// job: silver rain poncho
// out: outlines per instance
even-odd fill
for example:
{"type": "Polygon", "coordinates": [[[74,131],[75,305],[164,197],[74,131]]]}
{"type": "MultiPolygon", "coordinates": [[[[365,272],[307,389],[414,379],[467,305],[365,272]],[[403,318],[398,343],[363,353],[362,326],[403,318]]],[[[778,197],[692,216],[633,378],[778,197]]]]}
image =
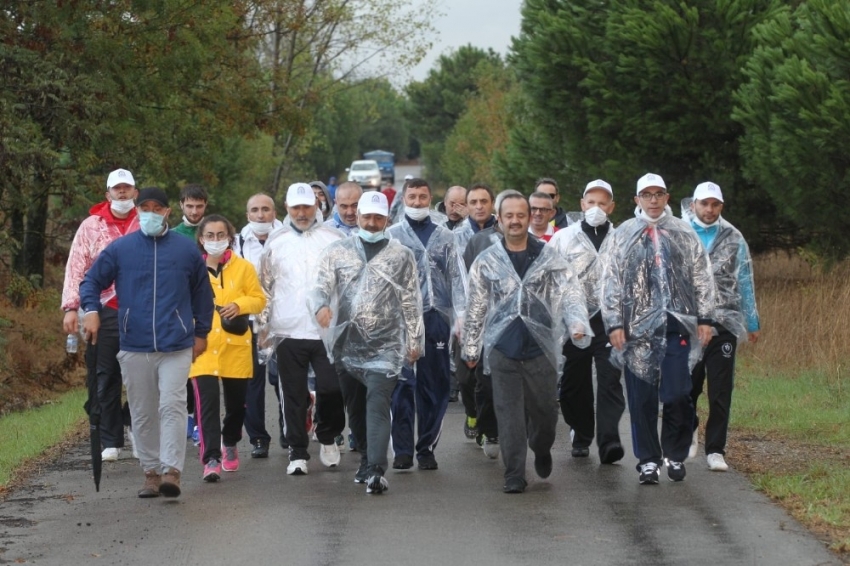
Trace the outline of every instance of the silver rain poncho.
{"type": "Polygon", "coordinates": [[[406,220],[387,229],[388,234],[413,252],[419,275],[420,290],[422,297],[423,313],[435,309],[442,314],[451,328],[455,322],[463,319],[465,309],[466,287],[466,273],[462,258],[457,250],[453,233],[447,228],[438,224],[430,237],[426,248],[406,220]]]}
{"type": "Polygon", "coordinates": [[[717,224],[717,233],[708,250],[716,290],[714,321],[721,325],[737,337],[739,342],[746,341],[747,333],[759,330],[759,315],[755,298],[751,255],[747,244],[742,234],[736,228],[721,217],[717,224]]]}
{"type": "Polygon", "coordinates": [[[708,255],[693,229],[684,221],[673,216],[668,208],[663,217],[655,223],[650,223],[641,216],[627,221],[618,227],[601,259],[603,268],[600,304],[606,332],[623,327],[626,339],[624,351],[612,350],[611,361],[618,367],[627,366],[638,378],[651,382],[658,378],[662,361],[666,351],[666,331],[668,314],[674,317],[691,338],[690,369],[700,360],[702,349],[697,334],[698,320],[709,322],[713,317],[715,291],[708,255]]]}
{"type": "Polygon", "coordinates": [[[342,364],[353,375],[362,379],[365,372],[372,371],[392,376],[397,375],[413,350],[424,354],[424,326],[422,314],[422,302],[415,261],[412,252],[393,240],[367,263],[361,237],[352,237],[335,242],[326,248],[319,259],[316,281],[308,296],[308,304],[314,316],[324,306],[330,307],[333,317],[323,336],[330,361],[342,364]]]}
{"type": "Polygon", "coordinates": [[[485,374],[490,374],[489,359],[490,353],[502,334],[513,320],[519,317],[560,376],[565,360],[562,352],[563,344],[569,336],[575,333],[585,334],[582,339],[572,341],[580,348],[588,347],[592,338],[582,287],[568,263],[552,247],[544,246],[540,254],[528,268],[524,278],[520,279],[503,245],[499,243],[489,247],[474,261],[470,269],[466,316],[461,341],[462,360],[478,360],[483,357],[485,374]]]}
{"type": "Polygon", "coordinates": [[[341,232],[323,223],[317,210],[317,221],[300,235],[288,222],[268,239],[260,261],[259,278],[267,299],[265,310],[258,317],[258,347],[262,359],[267,359],[281,341],[287,338],[302,339],[320,339],[321,330],[307,304],[307,294],[314,286],[320,253],[332,243],[346,237],[341,232]]]}
{"type": "Polygon", "coordinates": [[[610,244],[615,228],[611,226],[598,252],[590,239],[582,229],[581,223],[577,222],[555,233],[547,245],[555,248],[566,260],[575,272],[584,289],[586,303],[589,319],[599,312],[599,290],[601,285],[602,271],[602,264],[599,260],[600,255],[604,253],[610,244]]]}

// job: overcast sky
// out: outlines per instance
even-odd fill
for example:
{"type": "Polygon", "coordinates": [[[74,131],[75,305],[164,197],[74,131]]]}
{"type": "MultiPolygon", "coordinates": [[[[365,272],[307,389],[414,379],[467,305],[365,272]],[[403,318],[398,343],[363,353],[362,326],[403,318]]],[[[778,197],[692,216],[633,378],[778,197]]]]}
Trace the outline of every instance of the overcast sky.
{"type": "MultiPolygon", "coordinates": [[[[523,0],[442,0],[440,3],[443,16],[435,21],[435,26],[439,31],[439,35],[432,49],[421,63],[411,71],[411,80],[423,80],[440,55],[460,46],[468,44],[486,49],[488,47],[503,55],[507,53],[512,36],[518,35],[521,21],[520,8],[523,0]]],[[[435,0],[412,0],[417,3],[433,3],[435,0]]]]}

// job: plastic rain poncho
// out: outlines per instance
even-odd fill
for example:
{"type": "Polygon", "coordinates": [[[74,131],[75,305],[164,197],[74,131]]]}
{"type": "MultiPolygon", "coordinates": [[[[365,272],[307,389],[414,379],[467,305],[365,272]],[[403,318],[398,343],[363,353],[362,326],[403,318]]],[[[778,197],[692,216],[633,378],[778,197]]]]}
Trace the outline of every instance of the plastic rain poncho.
{"type": "Polygon", "coordinates": [[[466,271],[462,263],[462,258],[457,252],[455,240],[452,231],[438,224],[428,240],[427,249],[423,244],[408,222],[404,221],[387,229],[388,235],[412,251],[416,261],[423,304],[423,314],[433,309],[441,313],[451,328],[453,322],[462,320],[465,309],[466,287],[466,271]]]}
{"type": "Polygon", "coordinates": [[[374,371],[391,376],[398,375],[410,352],[424,353],[424,326],[422,314],[422,302],[416,265],[412,252],[396,241],[392,241],[367,263],[363,245],[359,237],[352,237],[334,243],[326,248],[319,259],[316,281],[308,297],[309,310],[315,315],[324,306],[329,306],[333,314],[331,324],[323,336],[330,361],[342,364],[353,376],[362,378],[365,371],[374,371]]]}
{"type": "Polygon", "coordinates": [[[574,344],[581,348],[587,347],[592,337],[582,287],[566,260],[552,247],[544,246],[540,254],[529,267],[524,278],[520,279],[503,245],[499,242],[483,251],[473,263],[470,270],[466,317],[462,335],[462,359],[467,360],[479,360],[483,346],[484,373],[490,374],[489,356],[499,338],[513,320],[520,317],[548,360],[560,375],[565,361],[562,350],[566,338],[575,333],[585,334],[581,340],[573,339],[574,344]]]}
{"type": "Polygon", "coordinates": [[[748,246],[742,234],[733,226],[721,217],[716,224],[707,228],[692,224],[701,240],[705,241],[703,236],[713,237],[707,251],[710,259],[715,285],[715,311],[714,320],[736,336],[740,342],[746,340],[748,332],[754,332],[760,329],[759,317],[754,290],[752,260],[748,246]]]}
{"type": "Polygon", "coordinates": [[[626,338],[624,351],[612,350],[611,361],[619,367],[627,366],[638,378],[651,382],[657,380],[666,350],[667,315],[672,315],[692,338],[689,362],[691,370],[701,356],[701,345],[697,337],[698,320],[708,325],[714,314],[714,283],[708,256],[694,230],[684,221],[673,216],[668,207],[664,216],[655,223],[649,223],[641,214],[618,227],[601,259],[603,268],[600,304],[606,332],[623,327],[626,338]]]}
{"type": "Polygon", "coordinates": [[[332,243],[346,237],[341,232],[327,225],[323,225],[317,211],[317,222],[301,234],[287,221],[283,228],[269,237],[260,261],[259,278],[267,299],[266,307],[259,319],[258,346],[265,357],[271,354],[280,342],[287,338],[315,340],[321,338],[321,330],[307,304],[307,294],[314,287],[320,254],[332,243]]]}
{"type": "Polygon", "coordinates": [[[587,311],[590,319],[600,311],[599,294],[601,285],[602,271],[602,264],[599,260],[600,255],[605,252],[610,243],[615,230],[613,226],[609,226],[607,235],[598,251],[586,233],[582,230],[581,223],[577,222],[555,233],[547,245],[555,248],[566,260],[575,272],[584,289],[587,311]]]}

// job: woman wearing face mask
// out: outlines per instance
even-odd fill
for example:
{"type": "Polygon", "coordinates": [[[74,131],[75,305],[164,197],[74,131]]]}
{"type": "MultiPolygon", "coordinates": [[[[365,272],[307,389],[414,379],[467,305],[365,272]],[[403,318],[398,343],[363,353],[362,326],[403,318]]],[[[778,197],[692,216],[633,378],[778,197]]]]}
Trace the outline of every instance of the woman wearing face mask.
{"type": "Polygon", "coordinates": [[[204,466],[203,481],[214,482],[220,479],[221,471],[234,472],[240,467],[236,445],[241,438],[245,411],[245,397],[248,381],[253,375],[252,338],[247,315],[258,315],[265,306],[266,300],[254,268],[250,262],[234,254],[231,248],[235,235],[235,228],[221,215],[209,215],[202,220],[198,228],[198,243],[206,263],[215,299],[216,309],[206,351],[193,362],[189,375],[193,379],[196,411],[200,440],[200,458],[204,466]],[[220,418],[219,379],[224,396],[225,412],[223,424],[220,418]]]}

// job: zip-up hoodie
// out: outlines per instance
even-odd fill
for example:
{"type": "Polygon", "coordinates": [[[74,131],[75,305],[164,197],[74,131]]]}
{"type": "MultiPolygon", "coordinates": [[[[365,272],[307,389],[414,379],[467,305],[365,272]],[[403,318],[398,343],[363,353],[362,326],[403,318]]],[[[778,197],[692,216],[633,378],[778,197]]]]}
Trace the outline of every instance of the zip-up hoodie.
{"type": "Polygon", "coordinates": [[[80,288],[81,304],[86,311],[100,311],[100,293],[114,282],[119,301],[119,341],[121,350],[137,352],[173,352],[193,347],[195,337],[206,338],[211,328],[214,309],[214,300],[206,266],[195,243],[167,229],[163,235],[151,238],[139,230],[119,239],[105,248],[86,275],[80,288]]]}
{"type": "MultiPolygon", "coordinates": [[[[61,305],[63,310],[77,310],[80,306],[80,285],[86,273],[91,267],[101,252],[112,242],[124,235],[139,230],[137,211],[133,208],[125,219],[116,218],[111,211],[109,201],[104,201],[91,207],[89,216],[80,225],[73,240],[67,263],[61,305]]],[[[118,308],[114,287],[110,286],[101,294],[101,303],[113,308],[118,308]]]]}

